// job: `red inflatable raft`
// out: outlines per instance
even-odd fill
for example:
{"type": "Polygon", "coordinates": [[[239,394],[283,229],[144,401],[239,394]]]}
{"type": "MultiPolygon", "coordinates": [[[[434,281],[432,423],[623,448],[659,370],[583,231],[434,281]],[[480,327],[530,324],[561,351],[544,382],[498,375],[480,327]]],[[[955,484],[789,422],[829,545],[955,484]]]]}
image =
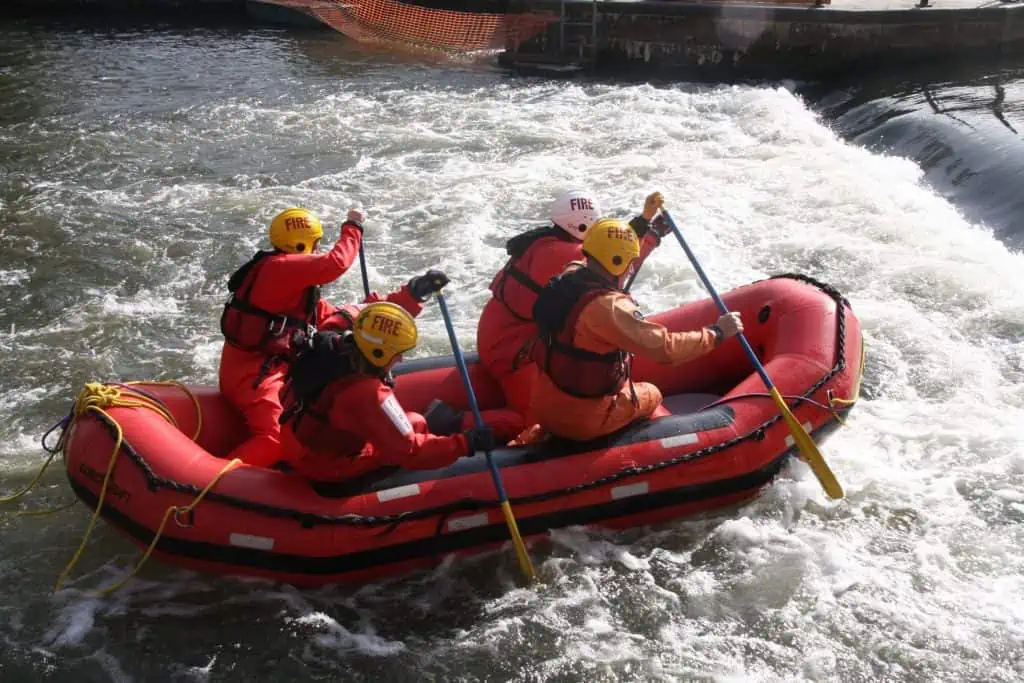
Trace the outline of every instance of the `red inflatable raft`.
{"type": "MultiPolygon", "coordinates": [[[[80,412],[63,443],[68,477],[77,495],[94,510],[106,479],[101,517],[144,547],[159,533],[153,554],[167,563],[217,573],[267,577],[299,585],[366,580],[428,564],[451,552],[477,552],[507,541],[507,531],[484,456],[478,455],[437,471],[382,472],[360,481],[317,487],[291,474],[242,465],[231,469],[222,457],[244,438],[245,424],[214,388],[141,384],[122,389],[121,400],[134,398],[166,410],[177,424],[173,424],[157,410],[119,405],[80,412]],[[113,453],[120,429],[124,437],[117,455],[113,453]]],[[[624,527],[663,521],[751,498],[776,475],[794,450],[791,436],[737,340],[728,340],[709,357],[676,368],[638,360],[633,378],[658,384],[673,415],[633,426],[593,442],[551,441],[528,447],[501,449],[494,454],[524,537],[579,523],[624,527]]],[[[728,308],[742,313],[748,339],[797,417],[819,442],[856,400],[862,373],[863,348],[859,324],[847,301],[834,289],[800,276],[785,275],[745,286],[723,295],[728,308]]],[[[407,410],[423,411],[435,396],[461,408],[467,405],[460,379],[450,357],[408,361],[397,368],[397,394],[407,410]]],[[[704,299],[651,317],[673,330],[696,329],[718,318],[713,301],[704,299]]],[[[501,407],[501,392],[470,354],[471,375],[482,409],[501,407]]]]}

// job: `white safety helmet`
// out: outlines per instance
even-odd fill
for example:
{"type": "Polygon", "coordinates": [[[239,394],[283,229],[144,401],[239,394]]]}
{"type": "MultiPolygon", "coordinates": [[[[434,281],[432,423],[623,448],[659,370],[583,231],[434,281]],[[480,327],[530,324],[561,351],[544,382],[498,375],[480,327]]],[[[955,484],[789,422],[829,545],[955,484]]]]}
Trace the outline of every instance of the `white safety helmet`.
{"type": "Polygon", "coordinates": [[[598,201],[592,193],[586,190],[571,190],[564,193],[556,199],[551,208],[550,219],[557,226],[576,239],[582,241],[591,225],[596,222],[601,215],[601,209],[598,201]]]}

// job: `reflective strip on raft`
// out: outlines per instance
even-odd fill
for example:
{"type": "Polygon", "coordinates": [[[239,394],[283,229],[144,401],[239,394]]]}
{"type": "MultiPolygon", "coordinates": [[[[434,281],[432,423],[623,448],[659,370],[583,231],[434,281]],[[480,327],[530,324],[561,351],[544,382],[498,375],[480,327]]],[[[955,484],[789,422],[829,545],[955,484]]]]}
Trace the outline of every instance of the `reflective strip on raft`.
{"type": "Polygon", "coordinates": [[[649,490],[649,486],[648,482],[640,482],[632,484],[615,487],[611,489],[611,499],[616,500],[637,495],[646,494],[649,490]]]}
{"type": "Polygon", "coordinates": [[[448,521],[446,527],[448,531],[458,531],[481,526],[485,526],[488,522],[489,518],[487,513],[480,513],[472,515],[455,518],[448,521]]]}
{"type": "MultiPolygon", "coordinates": [[[[792,434],[790,434],[785,438],[785,442],[787,446],[791,447],[795,444],[795,440],[792,434]]],[[[811,422],[807,422],[802,424],[804,430],[810,433],[812,426],[811,422]]]]}
{"type": "Polygon", "coordinates": [[[275,539],[267,537],[238,533],[231,533],[229,536],[229,543],[234,546],[263,550],[272,550],[275,544],[275,539]]]}
{"type": "Polygon", "coordinates": [[[690,433],[663,438],[659,441],[663,448],[669,449],[684,445],[688,445],[698,443],[699,439],[699,435],[696,433],[690,433]]]}
{"type": "Polygon", "coordinates": [[[401,486],[377,492],[378,501],[385,502],[392,500],[419,495],[421,492],[418,484],[412,484],[401,486]]]}

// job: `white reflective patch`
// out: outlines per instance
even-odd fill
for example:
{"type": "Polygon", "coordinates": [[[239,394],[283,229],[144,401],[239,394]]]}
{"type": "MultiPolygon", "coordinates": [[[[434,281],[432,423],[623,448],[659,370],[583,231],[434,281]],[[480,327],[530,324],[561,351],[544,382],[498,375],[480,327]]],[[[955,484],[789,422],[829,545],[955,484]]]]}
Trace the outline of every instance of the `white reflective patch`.
{"type": "Polygon", "coordinates": [[[407,436],[413,432],[412,426],[405,412],[392,393],[381,403],[381,407],[390,420],[403,436],[407,436]]]}
{"type": "Polygon", "coordinates": [[[419,495],[420,491],[418,484],[412,484],[410,485],[402,486],[380,491],[377,494],[378,500],[382,502],[419,495]]]}
{"type": "Polygon", "coordinates": [[[375,344],[379,345],[383,344],[384,340],[379,337],[371,335],[365,331],[361,329],[360,334],[363,339],[375,344]]]}
{"type": "Polygon", "coordinates": [[[649,485],[646,481],[632,484],[615,487],[611,489],[611,498],[615,500],[638,495],[646,494],[649,490],[649,485]]]}
{"type": "MultiPolygon", "coordinates": [[[[785,439],[785,444],[790,447],[791,447],[795,444],[795,440],[792,434],[789,434],[785,439]]],[[[802,424],[805,431],[810,432],[812,425],[810,422],[807,422],[802,424]]]]}
{"type": "Polygon", "coordinates": [[[264,550],[272,550],[275,544],[275,539],[267,537],[238,533],[231,533],[229,536],[229,544],[234,546],[264,550]]]}
{"type": "Polygon", "coordinates": [[[457,531],[486,525],[489,520],[488,513],[480,513],[478,514],[455,518],[448,521],[446,527],[448,531],[457,531]]]}
{"type": "Polygon", "coordinates": [[[668,437],[661,439],[660,443],[664,449],[669,449],[684,445],[688,445],[698,443],[699,439],[699,435],[695,433],[690,433],[668,437]]]}

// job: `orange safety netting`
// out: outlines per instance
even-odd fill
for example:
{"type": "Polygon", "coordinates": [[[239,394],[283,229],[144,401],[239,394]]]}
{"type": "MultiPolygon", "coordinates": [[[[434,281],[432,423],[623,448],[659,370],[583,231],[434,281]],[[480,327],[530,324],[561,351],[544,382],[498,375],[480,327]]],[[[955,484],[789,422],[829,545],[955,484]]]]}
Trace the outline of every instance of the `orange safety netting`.
{"type": "Polygon", "coordinates": [[[529,13],[511,14],[477,13],[427,8],[392,0],[258,0],[263,2],[297,9],[319,20],[356,41],[389,44],[406,44],[452,52],[472,52],[490,50],[513,49],[559,19],[554,13],[529,13]]]}

